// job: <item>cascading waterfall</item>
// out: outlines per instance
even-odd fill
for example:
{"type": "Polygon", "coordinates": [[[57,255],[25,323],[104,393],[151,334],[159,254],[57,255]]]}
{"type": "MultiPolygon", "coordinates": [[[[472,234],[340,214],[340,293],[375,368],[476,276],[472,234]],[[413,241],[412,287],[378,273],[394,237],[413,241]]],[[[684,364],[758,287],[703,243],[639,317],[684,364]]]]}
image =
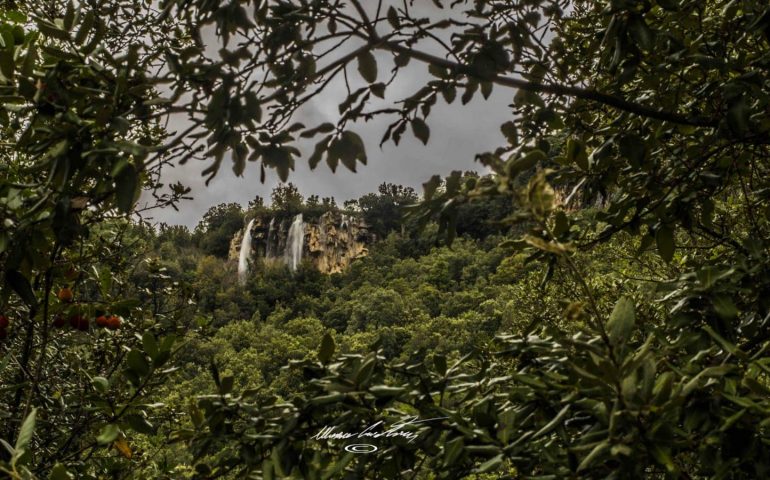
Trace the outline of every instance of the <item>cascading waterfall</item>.
{"type": "Polygon", "coordinates": [[[289,229],[286,243],[285,258],[286,263],[292,271],[296,271],[302,259],[304,243],[304,226],[303,215],[300,213],[294,217],[294,219],[289,229]]]}
{"type": "Polygon", "coordinates": [[[268,259],[274,258],[275,254],[273,250],[275,231],[275,218],[271,218],[269,225],[268,232],[266,240],[265,254],[265,258],[268,259]]]}
{"type": "Polygon", "coordinates": [[[252,228],[255,220],[253,218],[248,224],[245,230],[239,253],[238,272],[238,278],[240,283],[243,285],[248,277],[249,263],[252,253],[252,228]]]}

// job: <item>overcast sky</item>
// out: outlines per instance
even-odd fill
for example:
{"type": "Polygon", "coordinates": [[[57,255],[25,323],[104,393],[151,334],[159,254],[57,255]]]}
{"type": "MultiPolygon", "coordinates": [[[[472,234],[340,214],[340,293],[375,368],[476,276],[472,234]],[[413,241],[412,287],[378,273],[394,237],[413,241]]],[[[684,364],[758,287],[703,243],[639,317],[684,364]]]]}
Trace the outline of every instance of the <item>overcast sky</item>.
{"type": "MultiPolygon", "coordinates": [[[[492,150],[505,142],[498,126],[511,117],[510,106],[515,90],[496,87],[487,101],[477,92],[472,102],[463,106],[460,101],[461,91],[452,105],[447,105],[440,97],[427,120],[431,131],[429,144],[425,146],[414,138],[408,128],[398,148],[391,141],[379,149],[379,141],[393,117],[376,119],[367,123],[356,124],[352,129],[362,137],[367,147],[368,165],[358,165],[358,173],[352,173],[340,164],[335,175],[323,160],[314,171],[310,171],[307,161],[313,149],[313,140],[299,145],[302,154],[289,178],[305,197],[315,194],[322,197],[334,196],[338,203],[375,191],[380,183],[387,182],[411,186],[421,193],[421,184],[435,174],[446,175],[453,170],[482,170],[483,166],[474,161],[475,154],[492,150]]],[[[206,187],[201,172],[209,163],[191,161],[164,171],[163,182],[168,184],[180,181],[191,188],[194,199],[181,203],[179,212],[172,209],[152,210],[153,221],[195,226],[208,208],[224,202],[236,202],[246,206],[257,194],[269,201],[270,192],[280,182],[274,170],[268,170],[266,182],[261,184],[258,163],[248,162],[243,177],[234,177],[231,162],[226,160],[214,180],[206,187]]],[[[336,123],[338,116],[338,104],[344,99],[342,78],[331,83],[327,90],[312,100],[294,119],[310,127],[326,121],[336,123]]],[[[387,88],[385,100],[375,99],[372,108],[402,99],[416,92],[428,78],[426,65],[413,60],[406,68],[399,71],[398,79],[387,88]]],[[[391,54],[378,52],[379,80],[385,80],[393,63],[391,54]]],[[[359,76],[354,67],[349,70],[351,80],[359,76]]],[[[182,128],[183,123],[171,124],[172,129],[182,128]]],[[[433,9],[425,6],[426,13],[432,13],[433,9]]],[[[425,50],[434,50],[429,44],[425,50]]]]}

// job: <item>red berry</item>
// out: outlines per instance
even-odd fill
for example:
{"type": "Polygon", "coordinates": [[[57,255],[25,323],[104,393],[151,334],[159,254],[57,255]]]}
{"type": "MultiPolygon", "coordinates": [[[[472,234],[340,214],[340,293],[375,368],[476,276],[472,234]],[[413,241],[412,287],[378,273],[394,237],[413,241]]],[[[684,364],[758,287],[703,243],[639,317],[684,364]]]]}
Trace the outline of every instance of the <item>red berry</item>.
{"type": "Polygon", "coordinates": [[[66,320],[61,314],[57,314],[54,318],[52,323],[54,327],[60,328],[64,326],[66,322],[66,320]]]}
{"type": "Polygon", "coordinates": [[[121,318],[117,316],[114,315],[108,318],[108,327],[113,330],[117,329],[121,326],[122,322],[121,318]]]}
{"type": "Polygon", "coordinates": [[[89,320],[85,316],[78,314],[74,314],[76,315],[71,316],[69,322],[72,327],[81,331],[86,331],[89,327],[89,320]]]}
{"type": "Polygon", "coordinates": [[[59,300],[63,302],[68,303],[72,302],[74,296],[72,290],[68,287],[63,287],[59,292],[57,296],[58,296],[59,300]]]}
{"type": "Polygon", "coordinates": [[[0,315],[0,328],[6,328],[9,326],[10,322],[7,316],[3,315],[0,315]]]}
{"type": "Polygon", "coordinates": [[[100,327],[107,327],[109,324],[108,318],[103,315],[101,315],[96,318],[96,324],[100,327]]]}

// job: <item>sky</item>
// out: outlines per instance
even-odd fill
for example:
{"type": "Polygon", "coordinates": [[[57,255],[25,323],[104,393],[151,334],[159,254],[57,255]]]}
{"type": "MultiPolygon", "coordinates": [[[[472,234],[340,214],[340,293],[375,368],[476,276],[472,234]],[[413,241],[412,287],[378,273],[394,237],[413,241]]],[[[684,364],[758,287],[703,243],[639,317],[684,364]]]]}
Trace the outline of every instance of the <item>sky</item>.
{"type": "MultiPolygon", "coordinates": [[[[379,148],[380,140],[392,118],[380,117],[366,123],[358,123],[352,129],[362,137],[367,149],[368,165],[359,165],[355,174],[341,165],[333,174],[323,160],[313,172],[308,168],[308,159],[313,150],[313,140],[297,145],[303,154],[296,159],[296,167],[287,180],[296,185],[304,196],[334,197],[338,204],[377,190],[380,183],[387,182],[410,186],[421,192],[421,184],[436,174],[444,176],[455,170],[470,170],[483,171],[484,166],[474,161],[475,154],[492,150],[506,142],[498,127],[512,116],[510,106],[515,90],[496,87],[487,101],[478,92],[469,104],[461,105],[460,90],[453,105],[447,105],[440,97],[427,120],[431,133],[427,146],[416,140],[408,128],[397,147],[391,141],[379,148]]],[[[249,162],[242,177],[237,177],[232,173],[231,163],[226,159],[216,177],[206,186],[201,172],[209,163],[192,161],[164,171],[162,180],[166,185],[178,181],[192,188],[192,200],[182,201],[177,212],[171,208],[149,211],[150,221],[194,227],[209,208],[221,203],[237,202],[245,207],[257,195],[262,196],[269,204],[270,192],[280,181],[275,171],[269,169],[265,184],[260,183],[260,170],[257,162],[249,162]]],[[[336,123],[339,103],[345,98],[336,93],[344,91],[341,79],[330,84],[326,91],[316,97],[298,113],[295,119],[311,127],[326,121],[336,123]]],[[[400,70],[397,80],[388,87],[384,100],[374,99],[383,106],[408,96],[418,90],[428,78],[427,65],[413,61],[404,69],[400,70]]],[[[390,54],[377,52],[380,80],[385,79],[393,63],[390,54]]],[[[181,130],[185,123],[181,120],[170,123],[170,130],[181,130]]],[[[358,76],[354,67],[350,69],[350,79],[358,76]]],[[[379,103],[372,102],[371,108],[376,108],[379,103]]]]}

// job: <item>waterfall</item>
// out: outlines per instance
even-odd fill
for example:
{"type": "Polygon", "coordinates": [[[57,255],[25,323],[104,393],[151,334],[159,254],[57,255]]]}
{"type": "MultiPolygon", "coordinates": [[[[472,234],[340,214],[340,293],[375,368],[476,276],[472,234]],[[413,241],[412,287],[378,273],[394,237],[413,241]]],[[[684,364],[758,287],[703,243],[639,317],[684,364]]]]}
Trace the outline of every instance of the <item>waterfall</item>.
{"type": "Polygon", "coordinates": [[[349,223],[349,219],[347,215],[342,213],[341,218],[340,228],[343,229],[347,228],[349,223]]]}
{"type": "Polygon", "coordinates": [[[286,243],[285,258],[286,263],[292,271],[296,271],[301,261],[303,252],[304,242],[304,228],[303,215],[300,213],[294,217],[294,219],[289,229],[286,243]]]}
{"type": "Polygon", "coordinates": [[[248,224],[245,230],[239,253],[238,272],[238,278],[240,283],[243,284],[246,282],[249,266],[249,260],[251,259],[252,249],[252,227],[255,220],[253,218],[248,224]]]}
{"type": "Polygon", "coordinates": [[[275,256],[273,249],[274,240],[273,238],[275,235],[275,218],[271,218],[269,225],[268,232],[266,240],[265,254],[265,258],[269,259],[275,256]]]}

